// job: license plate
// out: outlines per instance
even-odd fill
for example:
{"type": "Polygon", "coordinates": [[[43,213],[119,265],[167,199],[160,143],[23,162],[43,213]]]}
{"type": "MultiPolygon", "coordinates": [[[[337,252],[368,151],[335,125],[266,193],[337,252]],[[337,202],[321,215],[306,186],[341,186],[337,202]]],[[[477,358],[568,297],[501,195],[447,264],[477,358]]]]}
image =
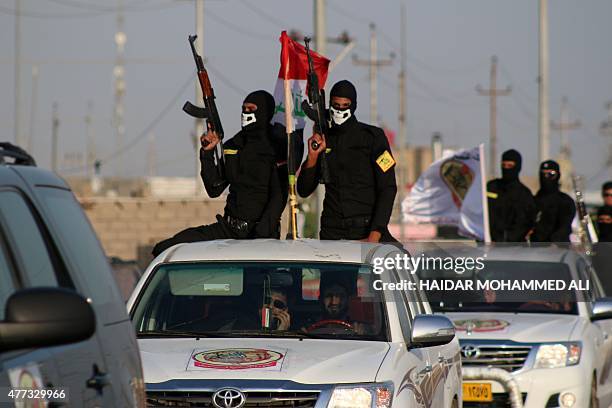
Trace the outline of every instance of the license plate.
{"type": "Polygon", "coordinates": [[[493,401],[492,388],[490,383],[462,383],[463,391],[463,401],[474,402],[489,402],[493,401]]]}

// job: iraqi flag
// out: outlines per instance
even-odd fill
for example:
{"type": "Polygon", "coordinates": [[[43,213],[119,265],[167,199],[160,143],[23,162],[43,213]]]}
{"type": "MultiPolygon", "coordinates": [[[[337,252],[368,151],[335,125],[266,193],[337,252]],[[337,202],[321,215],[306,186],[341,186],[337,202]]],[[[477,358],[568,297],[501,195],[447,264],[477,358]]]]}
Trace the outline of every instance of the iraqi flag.
{"type": "MultiPolygon", "coordinates": [[[[280,62],[281,64],[274,92],[274,97],[276,102],[275,113],[272,122],[281,124],[286,127],[286,110],[288,105],[291,112],[292,124],[290,132],[305,128],[306,116],[301,108],[302,100],[307,98],[307,84],[308,62],[306,51],[304,46],[293,40],[292,41],[284,30],[281,34],[280,41],[282,45],[280,62]],[[287,80],[291,95],[291,101],[285,101],[285,80],[287,80]]],[[[313,66],[318,78],[320,87],[323,88],[327,79],[330,60],[312,51],[309,51],[313,61],[313,66]]]]}
{"type": "Polygon", "coordinates": [[[449,225],[457,225],[460,235],[490,242],[487,205],[484,174],[484,145],[470,149],[466,149],[453,152],[438,160],[422,173],[409,194],[402,203],[402,212],[405,221],[415,223],[425,223],[449,225]]]}

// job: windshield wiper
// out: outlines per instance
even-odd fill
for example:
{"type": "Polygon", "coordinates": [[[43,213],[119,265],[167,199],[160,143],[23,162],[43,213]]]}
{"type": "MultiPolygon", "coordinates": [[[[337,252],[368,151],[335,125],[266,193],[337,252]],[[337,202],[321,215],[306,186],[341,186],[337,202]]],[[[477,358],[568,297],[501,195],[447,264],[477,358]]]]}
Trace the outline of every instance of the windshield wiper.
{"type": "Polygon", "coordinates": [[[137,332],[137,337],[194,337],[198,338],[201,337],[223,337],[221,336],[217,336],[216,333],[204,332],[185,331],[165,330],[153,330],[149,331],[145,331],[137,332]]]}

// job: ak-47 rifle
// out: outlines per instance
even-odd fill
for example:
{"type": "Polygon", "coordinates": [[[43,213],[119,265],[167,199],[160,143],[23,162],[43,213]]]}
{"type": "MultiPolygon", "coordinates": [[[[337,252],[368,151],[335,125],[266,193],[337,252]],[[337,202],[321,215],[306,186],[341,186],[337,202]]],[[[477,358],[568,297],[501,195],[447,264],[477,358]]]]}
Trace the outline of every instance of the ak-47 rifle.
{"type": "Polygon", "coordinates": [[[204,66],[201,56],[196,52],[194,43],[198,35],[190,35],[188,38],[196,65],[197,69],[197,73],[203,96],[204,107],[198,107],[188,101],[184,104],[183,109],[186,113],[193,117],[201,119],[206,119],[208,129],[216,132],[220,140],[219,144],[215,147],[214,151],[217,173],[221,183],[225,174],[223,155],[223,145],[222,141],[224,133],[218,111],[215,102],[215,95],[207,72],[204,66]]]}
{"type": "MultiPolygon", "coordinates": [[[[306,37],[304,39],[306,52],[308,61],[308,71],[307,78],[308,86],[307,91],[308,97],[308,101],[302,100],[302,109],[306,114],[314,123],[314,128],[315,132],[320,134],[324,139],[328,133],[329,127],[326,113],[325,100],[325,94],[324,89],[320,89],[318,77],[314,69],[314,66],[309,47],[310,38],[306,37]]],[[[321,174],[320,183],[323,184],[329,183],[330,178],[327,161],[326,152],[324,151],[320,153],[321,157],[321,174]]],[[[318,143],[314,141],[310,144],[313,149],[318,149],[318,143]]]]}
{"type": "Polygon", "coordinates": [[[587,211],[582,190],[580,187],[581,177],[574,175],[572,178],[574,191],[576,199],[576,205],[579,223],[579,229],[578,234],[585,254],[589,256],[593,254],[593,243],[597,242],[597,235],[591,219],[587,211]]]}

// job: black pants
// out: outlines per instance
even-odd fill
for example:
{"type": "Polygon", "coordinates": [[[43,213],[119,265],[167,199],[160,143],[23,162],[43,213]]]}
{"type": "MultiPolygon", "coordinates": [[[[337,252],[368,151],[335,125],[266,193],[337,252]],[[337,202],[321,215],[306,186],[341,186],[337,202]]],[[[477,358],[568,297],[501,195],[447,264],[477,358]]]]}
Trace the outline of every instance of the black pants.
{"type": "MultiPolygon", "coordinates": [[[[370,226],[343,226],[335,225],[331,226],[326,222],[322,220],[322,224],[319,236],[321,240],[361,240],[367,238],[371,231],[370,226]]],[[[380,243],[390,243],[397,246],[402,244],[394,238],[386,228],[381,234],[380,243]]]]}
{"type": "Polygon", "coordinates": [[[237,239],[239,238],[229,226],[218,216],[218,221],[212,224],[189,228],[179,232],[172,237],[159,242],[155,246],[152,251],[153,256],[155,257],[171,246],[181,243],[186,243],[204,241],[208,241],[218,239],[237,239]]]}

